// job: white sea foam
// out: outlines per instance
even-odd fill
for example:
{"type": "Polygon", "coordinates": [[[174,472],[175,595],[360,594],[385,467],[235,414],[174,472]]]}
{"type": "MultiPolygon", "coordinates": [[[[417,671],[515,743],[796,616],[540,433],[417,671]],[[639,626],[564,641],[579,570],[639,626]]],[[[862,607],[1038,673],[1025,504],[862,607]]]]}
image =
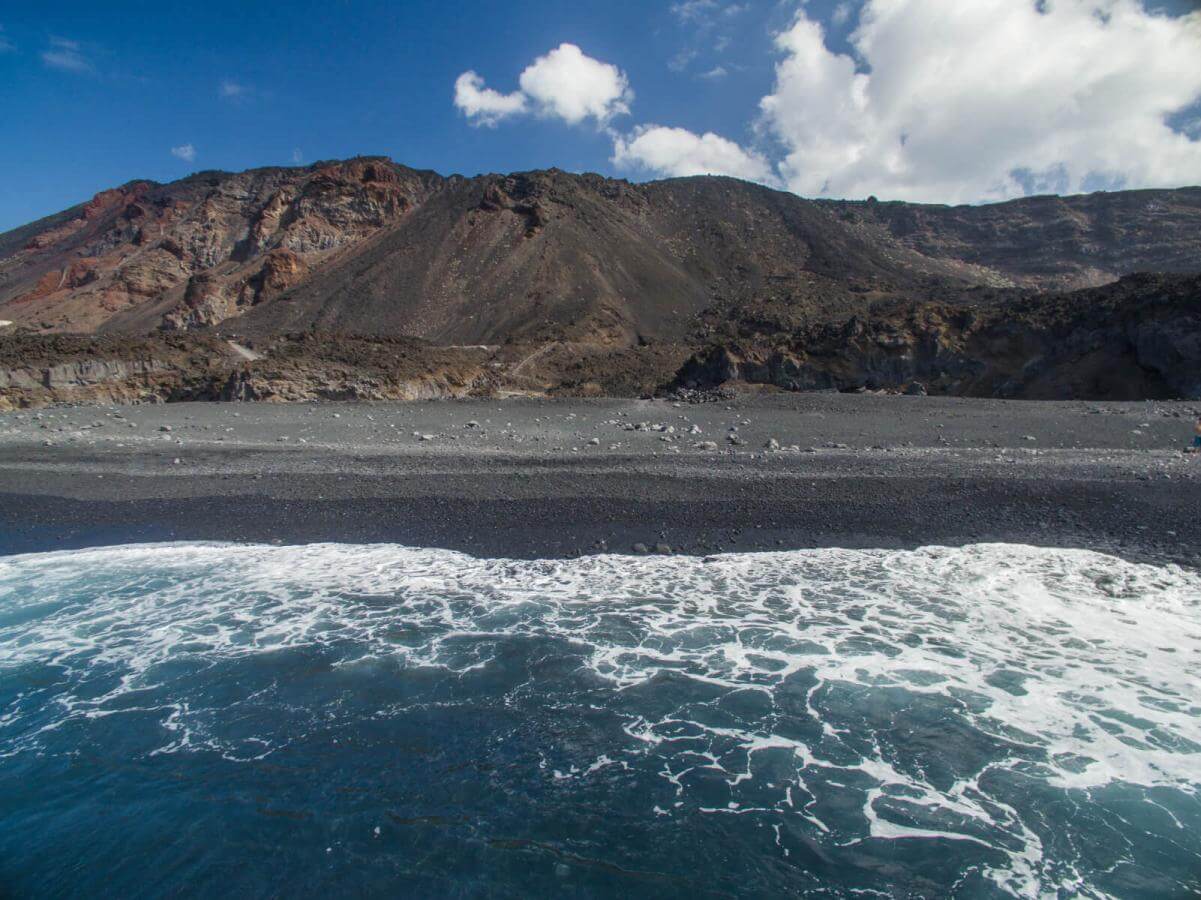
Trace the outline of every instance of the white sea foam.
{"type": "MultiPolygon", "coordinates": [[[[163,665],[175,659],[212,662],[309,646],[339,646],[341,667],[379,661],[460,672],[487,670],[501,641],[516,636],[552,636],[580,649],[584,666],[622,697],[678,679],[713,690],[714,701],[622,708],[627,744],[553,773],[556,780],[585,779],[650,758],[683,803],[692,776],[704,770],[725,780],[731,800],[724,806],[697,806],[700,814],[773,816],[774,840],[780,842],[779,816],[792,816],[842,847],[862,841],[934,838],[973,842],[1002,852],[1008,862],[987,872],[996,885],[1020,896],[1073,885],[1071,866],[1049,870],[1037,831],[992,786],[998,777],[1026,778],[1081,797],[1114,785],[1143,789],[1142,802],[1155,803],[1150,788],[1167,788],[1195,798],[1201,789],[1201,575],[1180,568],[1138,565],[1090,552],[1001,545],[895,551],[820,550],[694,558],[597,557],[565,561],[479,560],[452,552],[381,545],[252,546],[174,543],[0,558],[0,674],[35,662],[56,668],[69,686],[98,666],[116,676],[104,691],[63,690],[57,698],[61,714],[32,728],[11,713],[0,719],[0,755],[37,751],[45,733],[71,721],[130,712],[138,696],[164,684],[163,665]],[[977,763],[952,766],[949,784],[888,747],[890,715],[914,722],[924,698],[1005,751],[977,763]],[[825,797],[852,790],[862,801],[862,828],[850,831],[827,820],[825,797]],[[776,729],[786,705],[792,718],[814,723],[809,733],[776,729]]],[[[217,712],[159,698],[168,705],[161,752],[215,750],[243,760],[269,756],[286,736],[267,734],[225,747],[205,726],[217,712]]],[[[674,810],[648,805],[648,814],[670,817],[674,810]]]]}

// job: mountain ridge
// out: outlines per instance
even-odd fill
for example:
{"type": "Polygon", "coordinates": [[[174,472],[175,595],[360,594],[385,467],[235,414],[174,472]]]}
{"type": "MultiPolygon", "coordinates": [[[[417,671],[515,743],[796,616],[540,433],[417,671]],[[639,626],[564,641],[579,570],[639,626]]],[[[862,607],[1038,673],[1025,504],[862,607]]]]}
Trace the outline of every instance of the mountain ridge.
{"type": "MultiPolygon", "coordinates": [[[[1024,198],[983,207],[808,199],[728,177],[700,176],[642,183],[554,169],[468,178],[412,169],[380,156],[297,167],[264,167],[239,173],[201,172],[168,184],[136,180],[0,237],[0,318],[23,335],[22,351],[60,359],[70,377],[56,396],[70,396],[77,369],[88,391],[87,355],[161,346],[174,380],[155,377],[154,396],[422,396],[442,390],[637,394],[729,380],[788,389],[877,387],[1010,396],[1190,396],[1201,391],[1198,308],[1201,298],[1201,190],[1195,187],[1024,198]],[[268,358],[260,364],[222,357],[226,339],[253,346],[268,358]],[[69,344],[37,341],[60,334],[106,335],[112,340],[69,344]],[[405,341],[407,364],[386,362],[396,339],[405,341]]],[[[26,368],[8,382],[58,384],[61,372],[26,368]]],[[[146,359],[111,371],[149,373],[146,359]]]]}
{"type": "Polygon", "coordinates": [[[527,339],[542,320],[568,330],[581,319],[603,341],[632,344],[641,336],[678,337],[687,320],[719,298],[784,287],[834,297],[839,315],[854,305],[841,294],[912,289],[936,279],[940,290],[979,285],[1050,289],[1094,287],[1139,270],[1182,272],[1201,255],[1201,188],[1034,197],[975,207],[868,201],[809,200],[737,179],[703,176],[641,183],[552,169],[468,177],[411,169],[379,156],[294,167],[262,167],[239,173],[206,170],[167,184],[135,179],[63,212],[0,236],[0,317],[43,331],[121,331],[188,330],[228,323],[262,335],[274,328],[323,327],[451,340],[527,339]],[[283,295],[298,303],[270,310],[283,295]],[[337,293],[340,309],[324,302],[337,293]]]}

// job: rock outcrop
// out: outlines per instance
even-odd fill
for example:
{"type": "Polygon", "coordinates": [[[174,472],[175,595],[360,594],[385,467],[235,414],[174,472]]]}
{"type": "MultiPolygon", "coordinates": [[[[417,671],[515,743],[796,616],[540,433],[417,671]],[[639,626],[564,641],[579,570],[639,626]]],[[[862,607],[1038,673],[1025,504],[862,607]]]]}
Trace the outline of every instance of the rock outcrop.
{"type": "Polygon", "coordinates": [[[1104,287],[1066,293],[1015,297],[1003,305],[957,306],[919,301],[895,302],[874,308],[868,316],[792,329],[732,327],[682,365],[674,384],[685,389],[707,389],[738,382],[798,390],[908,389],[919,384],[922,392],[957,395],[1050,399],[1201,399],[1201,277],[1136,275],[1104,287]]]}
{"type": "Polygon", "coordinates": [[[0,306],[13,313],[5,318],[46,331],[83,332],[110,330],[138,333],[161,327],[173,330],[212,326],[303,281],[313,264],[374,235],[424,201],[442,180],[433,174],[415,172],[382,159],[357,159],[296,169],[262,169],[238,174],[202,173],[168,186],[139,181],[98,195],[63,221],[57,218],[45,229],[0,236],[0,306]]]}
{"type": "Polygon", "coordinates": [[[196,401],[411,400],[445,399],[490,393],[497,383],[490,355],[483,347],[459,350],[434,347],[418,340],[382,338],[372,339],[309,332],[281,337],[250,361],[210,335],[172,333],[140,338],[113,336],[36,335],[25,332],[0,338],[0,409],[35,407],[59,403],[128,403],[196,401]]]}

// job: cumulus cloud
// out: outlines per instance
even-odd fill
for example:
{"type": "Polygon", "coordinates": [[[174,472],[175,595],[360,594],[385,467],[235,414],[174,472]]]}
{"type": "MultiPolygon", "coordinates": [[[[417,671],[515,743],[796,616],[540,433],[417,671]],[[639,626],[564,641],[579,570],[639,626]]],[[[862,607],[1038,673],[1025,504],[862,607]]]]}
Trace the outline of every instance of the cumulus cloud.
{"type": "Polygon", "coordinates": [[[62,38],[52,37],[49,41],[49,49],[42,52],[41,57],[43,63],[49,67],[72,72],[86,72],[91,70],[91,63],[82,55],[80,44],[75,41],[62,38]]]}
{"type": "Polygon", "coordinates": [[[698,135],[685,129],[654,125],[638,127],[627,137],[616,137],[612,161],[620,168],[645,171],[656,175],[674,177],[701,175],[726,175],[770,184],[775,181],[771,165],[762,155],[745,149],[735,142],[710,132],[698,135]]]}
{"type": "Polygon", "coordinates": [[[1170,128],[1166,120],[1201,96],[1201,12],[1183,18],[1151,13],[1135,0],[867,0],[849,40],[859,60],[827,48],[821,25],[800,11],[793,25],[776,38],[781,54],[773,92],[762,100],[760,125],[784,147],[779,173],[789,189],[801,194],[953,202],[1003,199],[1039,191],[1075,192],[1097,186],[1172,186],[1201,181],[1201,142],[1170,128]]]}
{"type": "Polygon", "coordinates": [[[556,117],[574,126],[590,118],[603,127],[615,116],[628,113],[633,96],[626,75],[615,66],[589,57],[575,44],[565,43],[533,61],[521,74],[519,80],[520,90],[507,95],[487,87],[483,78],[473,71],[461,73],[455,84],[455,105],[475,124],[494,126],[503,119],[529,112],[548,117],[556,117]]]}
{"type": "MultiPolygon", "coordinates": [[[[866,0],[835,5],[831,22],[852,27],[845,52],[829,48],[823,26],[801,6],[790,26],[776,37],[778,58],[773,89],[757,106],[754,147],[717,135],[654,124],[618,134],[608,122],[628,110],[633,96],[624,73],[566,43],[535,61],[520,76],[520,90],[508,95],[492,91],[471,71],[456,84],[456,103],[474,122],[492,124],[511,115],[533,112],[575,124],[592,119],[614,139],[613,163],[620,168],[662,175],[724,174],[777,185],[807,196],[867,197],[936,202],[981,202],[1043,192],[1069,193],[1104,188],[1171,186],[1201,182],[1201,10],[1182,17],[1149,10],[1141,0],[866,0]]],[[[716,0],[682,0],[671,8],[680,21],[695,23],[741,7],[716,0]]],[[[720,66],[698,77],[721,78],[720,66]]]]}
{"type": "MultiPolygon", "coordinates": [[[[772,183],[776,180],[766,158],[714,133],[696,134],[684,129],[653,125],[640,126],[623,135],[610,125],[612,118],[629,113],[633,95],[626,76],[618,67],[586,56],[576,45],[566,43],[535,60],[520,74],[518,91],[506,94],[487,87],[482,77],[472,70],[460,75],[455,84],[455,104],[474,125],[496,126],[503,119],[529,113],[556,118],[574,126],[591,119],[614,141],[613,162],[621,168],[668,176],[719,174],[772,183]]],[[[699,77],[722,78],[727,72],[719,67],[699,77]]]]}
{"type": "Polygon", "coordinates": [[[186,162],[190,163],[194,161],[196,156],[196,151],[194,147],[190,142],[179,146],[172,147],[169,152],[174,156],[186,162]]]}
{"type": "Polygon", "coordinates": [[[525,96],[520,92],[504,94],[485,86],[484,80],[475,71],[468,71],[461,74],[455,82],[454,105],[461,110],[473,124],[493,127],[502,119],[525,112],[527,104],[525,96]]]}
{"type": "Polygon", "coordinates": [[[586,56],[575,44],[565,43],[541,57],[522,72],[519,83],[523,92],[533,100],[542,114],[561,118],[569,124],[577,124],[590,117],[603,124],[618,115],[628,113],[633,96],[626,75],[615,66],[586,56]]]}

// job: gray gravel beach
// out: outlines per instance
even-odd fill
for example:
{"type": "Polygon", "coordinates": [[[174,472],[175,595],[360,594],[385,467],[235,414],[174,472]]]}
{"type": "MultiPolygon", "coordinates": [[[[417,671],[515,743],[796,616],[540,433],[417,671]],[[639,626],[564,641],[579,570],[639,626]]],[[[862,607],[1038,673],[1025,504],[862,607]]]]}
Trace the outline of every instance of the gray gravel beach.
{"type": "Polygon", "coordinates": [[[15,553],[139,541],[182,540],[395,542],[458,549],[480,556],[555,557],[598,552],[708,553],[822,546],[895,547],[999,541],[1095,549],[1131,558],[1201,564],[1201,457],[1184,454],[1201,403],[1036,402],[835,394],[788,394],[706,402],[525,399],[426,403],[214,404],[61,408],[0,414],[0,552],[15,553]]]}

